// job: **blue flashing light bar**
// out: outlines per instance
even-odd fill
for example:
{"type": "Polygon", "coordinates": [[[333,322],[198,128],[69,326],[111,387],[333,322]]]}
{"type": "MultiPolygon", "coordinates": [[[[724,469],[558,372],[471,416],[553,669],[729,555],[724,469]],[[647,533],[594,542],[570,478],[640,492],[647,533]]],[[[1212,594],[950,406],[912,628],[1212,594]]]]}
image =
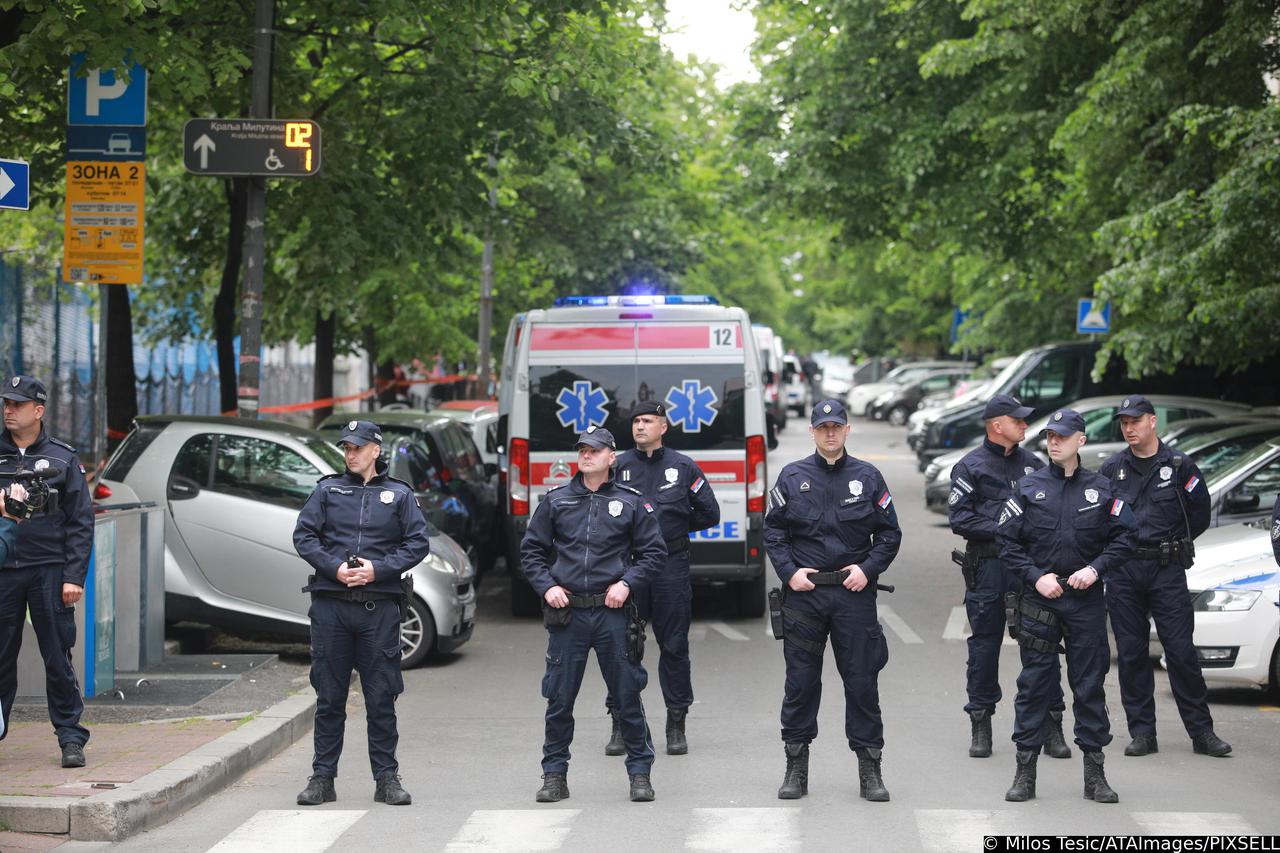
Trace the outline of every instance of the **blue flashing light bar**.
{"type": "Polygon", "coordinates": [[[714,297],[708,295],[673,294],[667,295],[588,296],[569,296],[559,297],[553,302],[554,307],[573,307],[614,306],[637,307],[664,305],[720,305],[719,301],[714,297]]]}

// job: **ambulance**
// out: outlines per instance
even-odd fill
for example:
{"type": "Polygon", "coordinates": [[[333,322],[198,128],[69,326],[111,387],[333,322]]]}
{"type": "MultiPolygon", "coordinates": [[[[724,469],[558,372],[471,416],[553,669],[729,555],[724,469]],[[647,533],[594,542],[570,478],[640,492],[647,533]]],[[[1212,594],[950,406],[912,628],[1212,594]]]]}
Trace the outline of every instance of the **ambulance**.
{"type": "MultiPolygon", "coordinates": [[[[767,431],[760,358],[748,315],[742,308],[721,306],[713,297],[688,295],[561,297],[551,309],[530,310],[514,319],[508,331],[499,398],[499,430],[506,446],[507,564],[518,568],[519,545],[534,510],[550,488],[568,481],[576,471],[575,436],[592,426],[609,428],[622,451],[633,446],[629,413],[638,402],[657,401],[665,405],[670,426],[663,444],[687,454],[700,466],[721,507],[721,523],[689,537],[693,583],[730,587],[744,616],[763,614],[766,592],[762,537],[767,485],[766,458],[767,431]]],[[[512,571],[512,613],[533,616],[540,604],[520,571],[512,571]]]]}

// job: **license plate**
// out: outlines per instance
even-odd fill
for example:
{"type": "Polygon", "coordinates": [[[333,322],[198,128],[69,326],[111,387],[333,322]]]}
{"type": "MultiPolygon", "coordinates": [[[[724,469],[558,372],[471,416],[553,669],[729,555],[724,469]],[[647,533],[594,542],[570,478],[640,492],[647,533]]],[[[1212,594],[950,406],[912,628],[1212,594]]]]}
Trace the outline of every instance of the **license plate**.
{"type": "Polygon", "coordinates": [[[474,620],[476,609],[476,602],[472,602],[464,605],[463,616],[463,622],[470,622],[474,620]]]}

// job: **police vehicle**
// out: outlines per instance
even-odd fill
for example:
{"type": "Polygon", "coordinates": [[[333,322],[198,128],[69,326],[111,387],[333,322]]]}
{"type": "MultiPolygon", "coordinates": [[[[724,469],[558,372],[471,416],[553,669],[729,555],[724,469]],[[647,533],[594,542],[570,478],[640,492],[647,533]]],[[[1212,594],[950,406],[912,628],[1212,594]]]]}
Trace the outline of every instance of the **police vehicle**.
{"type": "Polygon", "coordinates": [[[688,295],[561,297],[551,309],[532,310],[514,319],[507,335],[499,403],[499,429],[506,446],[507,554],[512,576],[512,613],[532,616],[540,605],[518,568],[518,548],[532,513],[550,488],[568,481],[576,471],[575,437],[592,426],[609,428],[622,450],[632,445],[629,411],[642,400],[663,402],[670,425],[663,444],[688,455],[699,465],[719,502],[722,518],[718,526],[691,535],[690,556],[693,583],[731,586],[745,615],[762,615],[766,598],[762,531],[766,490],[766,417],[759,355],[748,314],[740,308],[721,306],[713,297],[688,295]]]}

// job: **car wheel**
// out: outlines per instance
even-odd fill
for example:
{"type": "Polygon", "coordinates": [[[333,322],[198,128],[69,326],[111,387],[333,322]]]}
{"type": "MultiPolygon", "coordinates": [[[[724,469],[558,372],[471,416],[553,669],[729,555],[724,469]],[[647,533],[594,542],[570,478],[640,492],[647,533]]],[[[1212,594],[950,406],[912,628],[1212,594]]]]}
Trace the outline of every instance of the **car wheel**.
{"type": "Polygon", "coordinates": [[[1269,686],[1270,692],[1274,698],[1280,699],[1280,642],[1278,642],[1272,654],[1270,670],[1270,682],[1269,686]]]}
{"type": "Polygon", "coordinates": [[[401,669],[409,669],[422,663],[435,645],[436,637],[435,622],[427,605],[419,596],[413,595],[410,599],[407,618],[401,623],[402,650],[401,669]]]}
{"type": "Polygon", "coordinates": [[[741,582],[736,585],[737,600],[739,615],[743,617],[757,617],[762,616],[765,610],[766,595],[765,578],[764,573],[758,578],[741,582]]]}
{"type": "Polygon", "coordinates": [[[896,406],[889,412],[888,417],[889,422],[896,426],[900,426],[905,425],[909,415],[909,413],[904,406],[896,406]]]}

